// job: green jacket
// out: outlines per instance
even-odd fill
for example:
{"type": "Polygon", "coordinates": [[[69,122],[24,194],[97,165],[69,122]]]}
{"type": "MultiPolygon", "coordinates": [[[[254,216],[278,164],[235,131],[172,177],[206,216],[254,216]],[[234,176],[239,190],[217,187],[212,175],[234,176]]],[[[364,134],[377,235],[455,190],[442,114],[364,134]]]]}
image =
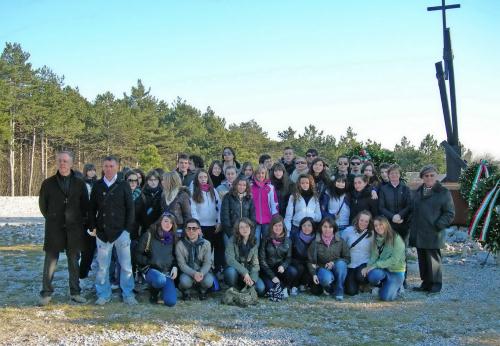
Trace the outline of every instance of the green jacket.
{"type": "Polygon", "coordinates": [[[260,269],[258,255],[258,246],[254,244],[254,247],[250,249],[249,253],[246,259],[241,257],[239,253],[239,247],[236,243],[234,237],[231,237],[226,247],[225,252],[225,256],[227,265],[232,267],[242,276],[249,274],[252,280],[256,283],[259,278],[259,271],[260,269]]]}
{"type": "MultiPolygon", "coordinates": [[[[367,265],[369,267],[384,269],[386,269],[391,272],[405,272],[406,267],[405,258],[405,243],[399,235],[395,233],[394,244],[384,244],[382,252],[379,254],[378,248],[373,248],[371,253],[371,257],[367,265]]],[[[375,244],[379,247],[383,245],[384,241],[383,237],[376,236],[375,240],[375,244]]]]}

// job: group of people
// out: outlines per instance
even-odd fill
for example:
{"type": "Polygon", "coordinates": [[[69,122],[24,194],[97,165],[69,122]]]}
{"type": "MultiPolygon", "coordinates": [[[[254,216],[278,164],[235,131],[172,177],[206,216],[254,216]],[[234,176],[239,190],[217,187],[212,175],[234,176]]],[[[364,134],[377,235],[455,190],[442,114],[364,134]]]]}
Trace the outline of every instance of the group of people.
{"type": "Polygon", "coordinates": [[[175,170],[154,169],[145,174],[139,169],[120,168],[117,157],[109,156],[102,160],[102,177],[98,179],[95,165],[86,163],[82,174],[72,169],[73,157],[71,152],[63,151],[57,154],[57,173],[43,182],[39,195],[40,209],[46,220],[44,245],[45,257],[40,305],[49,304],[53,291],[52,282],[60,251],[65,251],[68,259],[70,299],[79,303],[86,303],[80,289],[79,280],[87,277],[93,261],[97,263],[95,284],[98,306],[111,301],[113,283],[120,288],[124,303],[136,304],[135,285],[142,280],[148,283],[151,303],[161,302],[168,306],[177,304],[177,288],[188,301],[195,292],[202,301],[211,292],[225,286],[237,288],[252,287],[263,297],[279,285],[286,296],[308,291],[316,295],[326,293],[338,300],[367,291],[376,292],[382,300],[394,300],[406,287],[406,247],[417,247],[421,285],[412,289],[434,294],[442,289],[441,250],[444,245],[444,230],[454,219],[454,207],[450,192],[438,181],[435,167],[427,164],[420,173],[423,183],[413,194],[401,178],[401,168],[396,164],[382,164],[378,167],[358,156],[340,156],[331,168],[315,149],[309,149],[303,157],[296,156],[292,148],[286,147],[280,159],[274,161],[268,153],[261,155],[256,166],[249,162],[239,164],[234,149],[225,147],[220,160],[214,160],[206,170],[203,159],[195,155],[179,154],[175,170]]]}

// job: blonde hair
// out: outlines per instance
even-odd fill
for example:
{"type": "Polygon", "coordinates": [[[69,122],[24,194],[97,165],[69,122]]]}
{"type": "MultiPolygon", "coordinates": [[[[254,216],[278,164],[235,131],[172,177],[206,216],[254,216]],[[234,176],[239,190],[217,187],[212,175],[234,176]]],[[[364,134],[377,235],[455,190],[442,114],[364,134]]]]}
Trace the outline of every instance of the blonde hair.
{"type": "Polygon", "coordinates": [[[268,180],[269,178],[269,172],[267,168],[262,164],[259,164],[257,168],[256,168],[254,172],[254,177],[258,172],[263,171],[265,172],[265,176],[264,180],[268,180]]]}
{"type": "MultiPolygon", "coordinates": [[[[388,220],[385,216],[378,216],[374,218],[374,224],[376,221],[380,222],[385,231],[383,236],[385,244],[389,244],[394,245],[394,239],[398,236],[393,230],[388,220]]],[[[375,250],[376,247],[376,242],[373,242],[373,246],[375,250]]],[[[375,230],[375,234],[379,237],[378,232],[377,234],[375,230]]]]}
{"type": "Polygon", "coordinates": [[[168,172],[164,173],[162,181],[163,190],[166,198],[169,200],[173,199],[170,197],[176,197],[171,195],[173,194],[177,194],[177,193],[179,189],[182,185],[182,183],[178,173],[174,171],[170,172],[168,172]]]}

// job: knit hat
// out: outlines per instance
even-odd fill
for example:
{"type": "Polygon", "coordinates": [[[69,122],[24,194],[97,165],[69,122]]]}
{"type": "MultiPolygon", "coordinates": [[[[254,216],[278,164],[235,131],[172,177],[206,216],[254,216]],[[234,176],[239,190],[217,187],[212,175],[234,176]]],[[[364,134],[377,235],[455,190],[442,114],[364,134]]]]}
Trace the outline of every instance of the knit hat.
{"type": "Polygon", "coordinates": [[[430,172],[435,172],[437,175],[437,170],[434,165],[425,165],[421,170],[419,174],[420,178],[423,178],[424,175],[430,172]]]}

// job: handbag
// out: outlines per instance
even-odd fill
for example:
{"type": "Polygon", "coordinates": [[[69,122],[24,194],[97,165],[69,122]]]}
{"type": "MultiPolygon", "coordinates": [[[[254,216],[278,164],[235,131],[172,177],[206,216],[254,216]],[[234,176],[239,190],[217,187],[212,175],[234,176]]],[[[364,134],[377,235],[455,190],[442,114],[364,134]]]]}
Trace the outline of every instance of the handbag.
{"type": "Polygon", "coordinates": [[[257,305],[258,299],[257,292],[253,286],[246,286],[240,290],[238,290],[233,287],[226,290],[222,299],[222,303],[228,305],[234,305],[242,307],[246,307],[250,305],[257,305]]]}
{"type": "Polygon", "coordinates": [[[266,295],[269,299],[271,301],[275,302],[279,302],[284,299],[284,289],[281,285],[280,283],[275,283],[271,289],[266,293],[266,295]]]}

